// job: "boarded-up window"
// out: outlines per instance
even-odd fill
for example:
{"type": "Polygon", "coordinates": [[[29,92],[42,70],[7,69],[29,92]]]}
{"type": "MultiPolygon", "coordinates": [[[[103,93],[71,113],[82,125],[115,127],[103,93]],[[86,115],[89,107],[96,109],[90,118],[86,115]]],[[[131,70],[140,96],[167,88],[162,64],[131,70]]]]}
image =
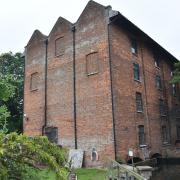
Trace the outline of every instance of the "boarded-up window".
{"type": "Polygon", "coordinates": [[[98,73],[99,69],[98,58],[98,53],[96,52],[89,54],[86,56],[86,65],[87,75],[90,75],[98,73]]]}
{"type": "Polygon", "coordinates": [[[64,44],[64,37],[61,37],[55,40],[55,56],[59,56],[64,54],[65,49],[64,44]]]}
{"type": "Polygon", "coordinates": [[[45,134],[48,138],[50,142],[55,143],[57,144],[58,142],[58,128],[56,127],[46,127],[45,130],[45,134]]]}
{"type": "Polygon", "coordinates": [[[37,72],[32,74],[31,73],[30,86],[30,90],[34,90],[38,89],[39,78],[39,74],[37,72]]]}

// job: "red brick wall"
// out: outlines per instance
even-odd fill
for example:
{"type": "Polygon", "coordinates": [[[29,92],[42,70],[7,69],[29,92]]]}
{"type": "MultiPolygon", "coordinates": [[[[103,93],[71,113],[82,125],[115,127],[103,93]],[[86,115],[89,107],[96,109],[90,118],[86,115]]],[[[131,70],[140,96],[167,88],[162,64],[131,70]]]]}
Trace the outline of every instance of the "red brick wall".
{"type": "MultiPolygon", "coordinates": [[[[138,125],[145,125],[146,141],[149,146],[151,154],[158,153],[162,153],[162,149],[167,146],[162,145],[162,125],[170,126],[171,142],[173,144],[176,139],[176,118],[174,114],[174,106],[179,103],[178,97],[173,97],[171,91],[171,85],[169,85],[171,65],[164,55],[161,58],[160,68],[156,68],[154,63],[153,48],[146,42],[137,36],[138,48],[138,56],[131,54],[131,43],[130,38],[132,34],[121,26],[111,23],[109,32],[110,38],[110,54],[112,65],[112,77],[114,108],[117,158],[126,159],[129,147],[135,149],[135,156],[142,157],[141,151],[139,147],[138,130],[138,125]],[[161,117],[159,111],[159,98],[165,99],[169,108],[169,112],[166,117],[161,117]],[[136,113],[135,95],[136,91],[142,93],[143,105],[143,113],[136,113]],[[140,67],[140,81],[135,81],[133,73],[133,63],[138,63],[140,67]],[[164,83],[163,91],[158,90],[155,84],[155,78],[157,74],[160,75],[164,83]]],[[[85,166],[92,166],[102,165],[109,158],[114,159],[113,114],[112,110],[111,87],[109,59],[108,25],[108,13],[109,9],[92,1],[90,1],[75,24],[75,61],[76,91],[77,137],[77,147],[85,151],[85,166]],[[99,161],[91,162],[91,154],[94,147],[99,156],[99,161]],[[97,71],[88,75],[87,71],[93,70],[97,71]],[[98,58],[92,62],[92,58],[98,58]],[[94,53],[91,57],[90,53],[94,53]],[[87,66],[87,60],[89,65],[87,66]]],[[[72,148],[75,146],[74,118],[74,99],[73,95],[74,91],[73,83],[73,39],[72,24],[63,18],[59,18],[48,37],[47,76],[47,126],[53,126],[58,127],[58,144],[72,148]],[[55,43],[57,39],[63,37],[63,44],[64,52],[60,51],[60,55],[56,57],[55,48],[55,43]]],[[[25,66],[24,113],[26,113],[28,118],[24,120],[24,133],[30,135],[41,135],[44,122],[44,105],[45,51],[45,45],[44,41],[45,37],[36,31],[26,48],[26,62],[25,66]],[[30,74],[38,72],[40,79],[37,91],[30,91],[30,74]]]]}
{"type": "Polygon", "coordinates": [[[35,31],[30,41],[26,47],[25,71],[24,98],[24,113],[27,115],[24,119],[23,127],[24,131],[24,133],[31,136],[34,135],[41,135],[42,133],[42,128],[44,121],[44,92],[45,62],[45,45],[44,41],[45,37],[38,31],[35,31]],[[31,74],[35,73],[38,72],[39,76],[39,78],[38,89],[33,91],[30,90],[30,84],[31,74]]]}
{"type": "Polygon", "coordinates": [[[169,82],[171,78],[171,70],[172,64],[170,64],[168,59],[161,57],[160,68],[156,68],[154,62],[154,54],[152,49],[147,42],[141,41],[137,35],[138,49],[138,56],[131,54],[131,40],[132,34],[119,25],[113,24],[110,28],[111,50],[113,86],[114,101],[115,117],[116,131],[117,147],[117,156],[121,158],[126,158],[127,156],[128,149],[131,148],[135,150],[135,156],[143,157],[141,151],[139,147],[138,132],[138,125],[145,125],[146,141],[150,148],[151,155],[155,153],[162,153],[162,125],[166,125],[168,129],[171,128],[171,141],[174,146],[174,140],[176,136],[174,132],[175,128],[174,120],[167,115],[166,117],[161,117],[159,111],[159,99],[161,98],[167,101],[170,109],[172,106],[172,94],[169,82]],[[137,92],[142,93],[143,101],[143,113],[136,112],[135,93],[137,92]],[[134,80],[133,69],[133,63],[138,63],[140,67],[140,82],[134,80]],[[158,90],[155,83],[155,79],[156,75],[160,75],[162,80],[165,80],[165,84],[163,90],[158,90]]]}
{"type": "MultiPolygon", "coordinates": [[[[75,40],[75,54],[76,88],[76,96],[77,100],[76,104],[77,112],[77,146],[85,151],[85,165],[90,166],[101,165],[109,158],[114,158],[114,150],[112,120],[112,115],[111,92],[110,85],[109,60],[107,34],[107,19],[108,11],[105,7],[90,1],[80,17],[76,23],[75,40]],[[98,73],[89,75],[87,74],[86,59],[87,54],[97,52],[98,69],[98,73]],[[98,152],[99,161],[95,162],[91,162],[91,155],[93,148],[98,152]]],[[[74,148],[74,109],[73,105],[74,101],[73,92],[73,39],[72,24],[63,18],[59,18],[52,30],[48,38],[48,60],[47,83],[47,126],[53,126],[58,127],[58,143],[69,147],[74,148]],[[64,42],[65,50],[63,54],[57,57],[55,55],[55,44],[56,38],[64,37],[64,42]]],[[[41,129],[44,122],[44,80],[34,95],[27,87],[30,82],[28,78],[30,69],[30,65],[26,64],[25,93],[25,113],[27,113],[29,117],[29,127],[28,123],[24,123],[24,129],[25,133],[30,135],[41,134],[41,129]],[[26,108],[31,104],[34,110],[26,108]],[[37,109],[35,103],[40,104],[37,109]],[[33,121],[36,123],[33,125],[33,121]]],[[[32,54],[41,53],[42,62],[39,68],[36,63],[33,67],[33,72],[35,71],[39,72],[42,76],[44,78],[45,58],[45,46],[43,43],[43,50],[41,50],[41,46],[38,45],[34,46],[32,44],[33,50],[27,49],[26,60],[28,63],[31,59],[36,60],[32,54]],[[42,68],[43,73],[40,72],[42,68]]],[[[41,57],[37,56],[37,61],[41,57]]]]}
{"type": "Polygon", "coordinates": [[[112,113],[111,94],[110,85],[109,62],[108,53],[107,30],[107,10],[102,6],[92,2],[90,2],[85,9],[78,20],[76,24],[76,80],[77,106],[77,126],[78,148],[81,148],[85,150],[85,163],[89,166],[96,164],[102,164],[102,161],[106,161],[107,158],[114,158],[113,130],[112,125],[112,113]],[[97,74],[90,75],[88,76],[86,69],[86,55],[96,51],[98,55],[99,70],[97,74]],[[95,148],[99,155],[99,162],[93,163],[90,158],[93,147],[95,148]]]}
{"type": "Polygon", "coordinates": [[[73,53],[72,32],[71,30],[72,24],[66,20],[60,17],[57,21],[55,25],[49,35],[48,42],[48,61],[47,84],[47,126],[53,126],[58,127],[58,143],[69,147],[74,148],[74,130],[73,107],[73,53]],[[55,40],[61,37],[63,38],[64,53],[59,56],[56,56],[55,51],[55,40]]]}

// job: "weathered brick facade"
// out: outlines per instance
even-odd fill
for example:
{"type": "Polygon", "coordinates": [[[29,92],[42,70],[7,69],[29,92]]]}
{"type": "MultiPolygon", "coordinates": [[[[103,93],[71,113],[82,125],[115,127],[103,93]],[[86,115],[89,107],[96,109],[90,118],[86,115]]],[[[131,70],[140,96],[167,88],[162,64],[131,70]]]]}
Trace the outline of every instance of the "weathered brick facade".
{"type": "Polygon", "coordinates": [[[24,119],[24,133],[31,136],[44,134],[47,127],[56,127],[58,144],[72,148],[79,148],[85,150],[85,165],[90,166],[101,165],[109,158],[119,158],[126,159],[127,155],[128,149],[133,149],[136,157],[143,158],[143,154],[139,144],[139,137],[138,128],[140,125],[144,127],[145,144],[147,145],[150,156],[156,153],[162,154],[165,147],[173,147],[177,138],[176,128],[178,123],[178,112],[180,101],[177,87],[175,96],[172,95],[172,85],[169,84],[173,63],[177,61],[175,58],[129,21],[118,12],[112,10],[110,6],[105,7],[95,2],[90,1],[75,24],[73,24],[66,20],[60,17],[48,36],[44,36],[37,29],[26,46],[25,71],[24,100],[24,112],[26,115],[24,119]],[[142,102],[143,110],[137,113],[136,106],[136,92],[142,94],[142,102]],[[140,80],[134,80],[134,63],[139,65],[140,76],[140,80]],[[159,109],[159,102],[161,98],[166,105],[165,114],[161,115],[159,109]],[[132,53],[131,46],[131,42],[132,38],[137,40],[137,53],[132,53]],[[157,89],[156,84],[156,76],[161,77],[162,85],[162,89],[157,89]],[[98,154],[98,160],[93,162],[91,156],[94,149],[98,154]],[[154,53],[158,54],[159,62],[159,67],[155,67],[155,58],[154,53]],[[33,82],[38,88],[32,89],[33,82]],[[162,129],[166,129],[167,138],[162,129]],[[167,142],[163,140],[165,135],[167,142]]]}

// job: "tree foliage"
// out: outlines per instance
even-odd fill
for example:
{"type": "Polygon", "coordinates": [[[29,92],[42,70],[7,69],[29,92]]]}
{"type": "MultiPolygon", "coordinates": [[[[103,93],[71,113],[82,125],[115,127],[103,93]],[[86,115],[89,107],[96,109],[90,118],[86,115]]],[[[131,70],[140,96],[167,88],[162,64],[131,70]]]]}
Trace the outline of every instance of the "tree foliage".
{"type": "MultiPolygon", "coordinates": [[[[15,66],[8,62],[1,66],[2,70],[0,74],[0,179],[5,180],[22,180],[39,179],[38,172],[44,168],[42,167],[55,171],[57,179],[64,180],[67,178],[68,169],[64,167],[66,163],[65,154],[65,150],[60,148],[54,144],[50,143],[47,138],[42,136],[32,137],[28,137],[24,135],[15,133],[16,132],[7,134],[8,128],[9,119],[15,121],[16,124],[16,117],[12,114],[17,113],[19,119],[22,112],[22,97],[21,93],[17,94],[17,93],[22,91],[22,77],[21,72],[13,69],[15,66]],[[15,111],[11,111],[11,104],[15,111]],[[14,107],[17,105],[18,107],[14,107]]],[[[13,64],[16,59],[15,56],[11,58],[12,54],[7,54],[7,62],[9,58],[13,64]]],[[[4,58],[2,62],[6,62],[4,58]]]]}
{"type": "Polygon", "coordinates": [[[180,62],[176,63],[175,63],[174,67],[175,65],[175,70],[173,74],[174,74],[171,82],[173,83],[177,83],[180,82],[180,62]]]}
{"type": "Polygon", "coordinates": [[[13,97],[15,90],[15,86],[14,86],[9,82],[13,79],[12,78],[11,76],[2,76],[2,74],[0,74],[0,131],[6,131],[7,129],[7,118],[11,117],[10,116],[10,111],[9,113],[8,109],[5,104],[9,99],[9,98],[13,97]]]}
{"type": "Polygon", "coordinates": [[[64,180],[67,178],[68,170],[65,166],[66,162],[66,158],[65,157],[66,151],[53,144],[48,141],[47,137],[40,136],[32,137],[28,137],[24,135],[19,135],[15,133],[6,134],[0,131],[0,179],[7,180],[38,179],[38,171],[43,170],[41,169],[47,168],[54,171],[56,174],[57,179],[64,180]]]}
{"type": "MultiPolygon", "coordinates": [[[[11,114],[7,117],[8,121],[8,128],[11,133],[13,131],[22,132],[22,128],[23,110],[23,86],[24,66],[24,59],[21,53],[18,53],[14,54],[10,52],[9,53],[5,53],[0,55],[0,71],[1,75],[0,91],[0,97],[2,92],[4,98],[8,97],[6,101],[3,102],[4,105],[6,105],[7,109],[10,113],[11,114]],[[10,87],[13,87],[13,89],[15,96],[12,96],[13,93],[2,88],[9,88],[2,85],[1,87],[1,84],[4,84],[4,82],[9,82],[5,84],[10,87]],[[9,94],[10,92],[11,96],[9,96],[8,92],[9,94]]],[[[2,106],[2,101],[1,104],[2,106]]]]}

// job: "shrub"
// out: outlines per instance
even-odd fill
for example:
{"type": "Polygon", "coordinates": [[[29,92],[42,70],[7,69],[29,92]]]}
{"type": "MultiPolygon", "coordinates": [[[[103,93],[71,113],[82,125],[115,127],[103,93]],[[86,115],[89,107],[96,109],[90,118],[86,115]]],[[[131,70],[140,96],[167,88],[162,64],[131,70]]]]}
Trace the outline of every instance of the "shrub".
{"type": "Polygon", "coordinates": [[[57,179],[63,180],[67,178],[68,170],[65,166],[66,160],[65,156],[66,152],[64,149],[60,148],[54,144],[50,143],[47,137],[41,136],[29,137],[25,135],[19,135],[15,133],[6,134],[0,131],[0,179],[7,180],[5,179],[12,180],[16,180],[32,178],[31,179],[37,175],[33,172],[41,170],[45,167],[55,172],[57,179]]]}

